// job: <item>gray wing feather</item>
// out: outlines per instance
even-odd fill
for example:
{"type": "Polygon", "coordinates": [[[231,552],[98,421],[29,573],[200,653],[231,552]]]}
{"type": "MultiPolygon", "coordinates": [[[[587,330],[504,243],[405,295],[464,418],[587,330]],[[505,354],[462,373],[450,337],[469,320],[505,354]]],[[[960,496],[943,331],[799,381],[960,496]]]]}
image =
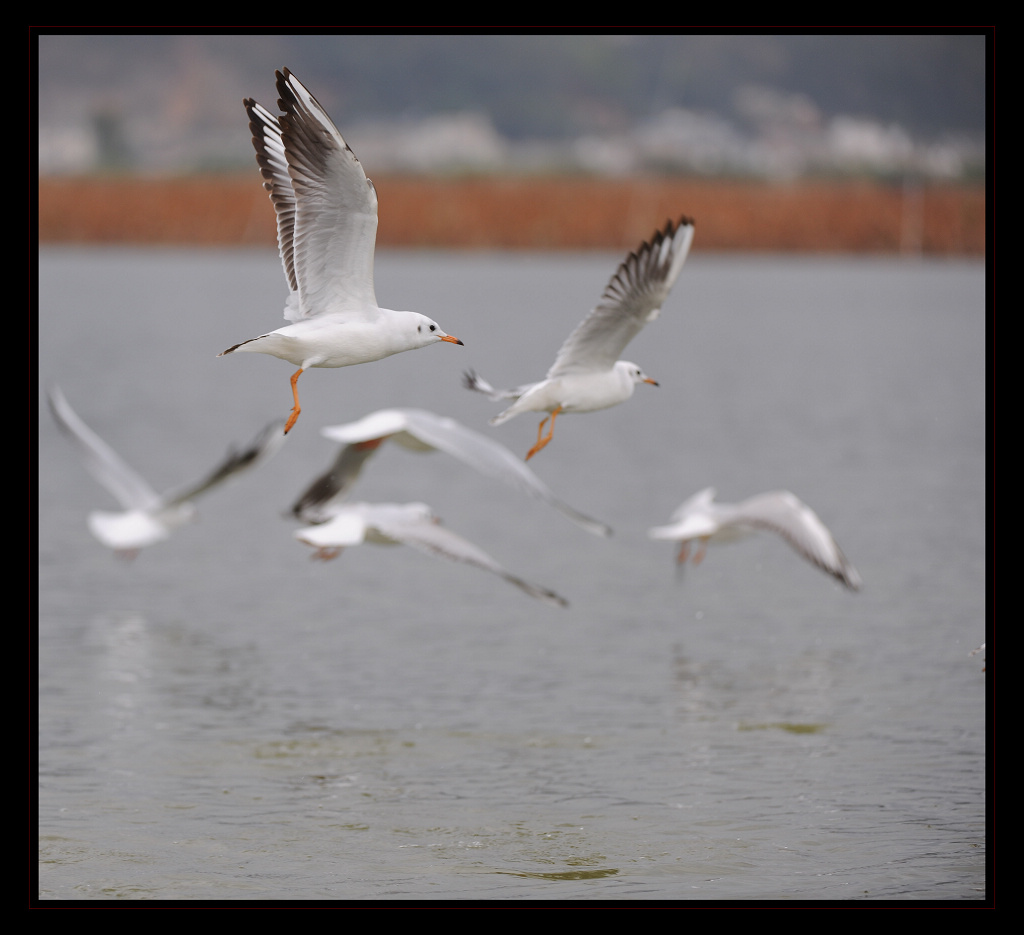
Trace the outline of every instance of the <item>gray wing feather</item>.
{"type": "Polygon", "coordinates": [[[78,447],[86,467],[92,476],[115,497],[123,508],[129,510],[148,510],[158,508],[162,499],[145,480],[120,457],[117,453],[85,424],[69,404],[60,388],[55,386],[49,391],[48,400],[51,412],[58,426],[78,447]]]}
{"type": "Polygon", "coordinates": [[[343,447],[338,453],[331,466],[327,471],[312,482],[291,507],[292,514],[303,521],[313,523],[322,522],[332,514],[331,506],[345,497],[358,479],[367,460],[375,454],[378,447],[359,443],[352,443],[343,447]]]}
{"type": "Polygon", "coordinates": [[[234,476],[254,468],[270,459],[282,446],[287,436],[283,433],[284,420],[275,420],[267,425],[248,445],[241,449],[231,447],[225,457],[212,471],[199,481],[167,494],[165,500],[167,505],[171,506],[191,500],[234,476]]]}
{"type": "Polygon", "coordinates": [[[796,552],[827,573],[835,577],[851,590],[858,590],[861,583],[859,575],[840,548],[831,533],[813,510],[788,491],[779,491],[755,496],[734,505],[733,521],[758,528],[773,531],[787,541],[796,552]]]}
{"type": "Polygon", "coordinates": [[[694,221],[684,216],[675,225],[671,220],[648,241],[644,242],[622,262],[606,287],[599,303],[576,328],[564,343],[547,375],[548,379],[568,374],[610,369],[619,358],[624,348],[646,324],[656,318],[674,283],[688,254],[694,233],[694,221]]]}
{"type": "Polygon", "coordinates": [[[484,474],[508,484],[556,509],[573,522],[592,534],[606,536],[611,534],[610,527],[580,513],[560,500],[523,461],[502,445],[450,418],[438,416],[426,410],[403,409],[407,424],[406,431],[435,448],[455,457],[484,474]]]}
{"type": "Polygon", "coordinates": [[[551,590],[530,583],[510,573],[482,549],[436,522],[422,518],[374,517],[368,519],[368,524],[373,526],[384,536],[438,558],[465,563],[498,575],[531,596],[557,606],[567,606],[567,601],[551,590]]]}
{"type": "Polygon", "coordinates": [[[285,112],[277,118],[250,98],[244,102],[249,115],[257,161],[277,214],[279,247],[291,294],[286,315],[292,322],[329,310],[377,309],[373,283],[373,262],[378,218],[376,193],[362,166],[316,98],[286,69],[276,72],[280,108],[285,112]]]}

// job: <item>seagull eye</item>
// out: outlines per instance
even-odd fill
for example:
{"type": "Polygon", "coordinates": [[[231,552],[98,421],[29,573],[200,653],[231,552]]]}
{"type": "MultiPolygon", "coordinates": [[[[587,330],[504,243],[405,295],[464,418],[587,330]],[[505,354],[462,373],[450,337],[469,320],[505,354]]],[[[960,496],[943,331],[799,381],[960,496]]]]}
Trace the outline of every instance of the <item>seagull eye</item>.
{"type": "Polygon", "coordinates": [[[430,326],[430,331],[432,332],[436,330],[436,325],[432,324],[430,326]]]}

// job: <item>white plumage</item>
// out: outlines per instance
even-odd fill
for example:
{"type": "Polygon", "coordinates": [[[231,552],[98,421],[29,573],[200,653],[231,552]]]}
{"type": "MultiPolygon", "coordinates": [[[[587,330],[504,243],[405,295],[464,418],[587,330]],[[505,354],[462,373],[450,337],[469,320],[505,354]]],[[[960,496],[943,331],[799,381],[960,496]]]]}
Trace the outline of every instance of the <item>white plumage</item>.
{"type": "Polygon", "coordinates": [[[682,565],[690,556],[690,545],[696,538],[702,542],[693,558],[694,564],[701,562],[707,542],[727,542],[742,538],[759,530],[768,530],[780,535],[804,558],[840,581],[850,590],[858,590],[861,583],[858,573],[843,553],[830,532],[813,510],[788,490],[764,493],[734,504],[714,503],[715,489],[708,487],[689,498],[671,515],[671,524],[650,528],[650,538],[674,540],[682,544],[676,561],[682,565]]]}
{"type": "Polygon", "coordinates": [[[560,500],[525,464],[503,445],[480,433],[470,429],[455,420],[422,409],[396,408],[375,411],[354,422],[322,428],[321,435],[344,444],[328,471],[311,483],[293,507],[294,515],[314,523],[336,502],[344,498],[359,475],[366,460],[374,454],[385,441],[390,440],[408,450],[419,452],[441,451],[482,473],[549,505],[574,523],[592,534],[606,536],[612,534],[609,527],[580,513],[560,500]]]}
{"type": "Polygon", "coordinates": [[[647,323],[656,319],[687,257],[694,234],[694,222],[684,216],[676,225],[671,220],[648,241],[644,242],[622,262],[606,287],[599,303],[575,329],[563,344],[544,380],[505,390],[497,390],[471,370],[464,375],[465,386],[497,400],[512,399],[514,403],[489,421],[496,426],[527,410],[551,414],[540,423],[537,442],[526,455],[527,460],[546,446],[553,436],[555,418],[562,412],[589,412],[617,405],[631,397],[638,382],[659,385],[636,364],[618,358],[625,347],[647,323]],[[550,417],[550,429],[544,437],[543,430],[550,417]]]}
{"type": "Polygon", "coordinates": [[[232,346],[217,356],[240,352],[256,352],[274,355],[300,368],[291,376],[294,405],[284,430],[287,434],[301,411],[296,383],[303,370],[316,367],[333,368],[361,364],[442,341],[462,345],[461,341],[441,330],[437,323],[419,313],[379,308],[375,294],[373,268],[378,215],[376,193],[362,166],[320,104],[287,68],[276,73],[282,115],[276,116],[251,99],[244,100],[260,169],[276,213],[279,250],[290,292],[284,314],[292,324],[232,346]]]}
{"type": "Polygon", "coordinates": [[[192,501],[202,494],[231,478],[264,462],[274,455],[283,444],[282,420],[270,423],[250,444],[239,452],[232,448],[216,468],[197,482],[160,495],[106,443],[85,424],[69,404],[59,387],[53,387],[48,396],[50,408],[58,426],[78,447],[86,467],[93,477],[113,495],[124,509],[120,512],[92,511],[88,518],[89,528],[97,539],[123,557],[132,558],[142,548],[168,538],[172,531],[194,519],[195,509],[192,501]]]}
{"type": "Polygon", "coordinates": [[[294,534],[297,539],[317,549],[314,558],[332,559],[345,547],[366,543],[385,545],[406,545],[437,558],[464,563],[494,573],[531,596],[556,606],[567,606],[567,601],[551,590],[530,583],[510,573],[482,549],[443,526],[426,504],[416,502],[403,504],[381,503],[339,503],[332,507],[333,515],[327,522],[296,530],[294,534]]]}

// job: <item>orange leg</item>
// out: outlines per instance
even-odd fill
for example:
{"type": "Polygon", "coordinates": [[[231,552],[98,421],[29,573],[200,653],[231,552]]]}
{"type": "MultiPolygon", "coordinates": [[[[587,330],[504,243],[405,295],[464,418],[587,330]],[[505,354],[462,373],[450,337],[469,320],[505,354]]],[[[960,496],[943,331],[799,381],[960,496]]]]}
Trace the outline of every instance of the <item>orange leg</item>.
{"type": "Polygon", "coordinates": [[[530,449],[525,458],[527,461],[546,446],[552,440],[556,415],[562,410],[561,404],[550,413],[550,425],[547,435],[542,438],[541,436],[544,426],[549,421],[546,417],[540,424],[538,430],[538,442],[530,449]]]}
{"type": "Polygon", "coordinates": [[[548,423],[550,416],[543,419],[538,428],[537,442],[535,447],[538,451],[542,443],[542,438],[544,426],[548,423]]]}
{"type": "Polygon", "coordinates": [[[335,547],[321,546],[311,556],[312,559],[326,561],[336,558],[343,551],[343,547],[335,547]]]}
{"type": "Polygon", "coordinates": [[[685,563],[689,555],[690,544],[690,540],[684,540],[677,556],[677,564],[681,565],[685,563]]]}
{"type": "Polygon", "coordinates": [[[304,369],[301,368],[293,374],[290,380],[293,393],[294,406],[284,429],[284,434],[288,433],[296,421],[301,411],[297,389],[297,381],[304,369]]]}
{"type": "Polygon", "coordinates": [[[696,567],[702,561],[705,555],[708,537],[702,537],[700,547],[698,553],[694,556],[693,563],[696,567]]]}

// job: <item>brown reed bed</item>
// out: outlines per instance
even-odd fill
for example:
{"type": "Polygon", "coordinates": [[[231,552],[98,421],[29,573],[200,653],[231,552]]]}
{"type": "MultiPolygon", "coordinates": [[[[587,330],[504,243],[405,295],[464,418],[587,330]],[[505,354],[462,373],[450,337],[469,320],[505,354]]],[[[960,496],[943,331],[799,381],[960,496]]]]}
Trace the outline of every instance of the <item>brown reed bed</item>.
{"type": "MultiPolygon", "coordinates": [[[[393,247],[496,249],[629,249],[669,218],[685,214],[696,220],[701,250],[726,250],[888,253],[983,256],[986,248],[986,207],[984,186],[942,185],[896,186],[861,181],[772,183],[650,177],[605,181],[579,177],[502,177],[442,178],[383,176],[374,179],[380,199],[379,245],[393,247]]],[[[270,201],[255,172],[237,176],[143,177],[48,177],[39,181],[38,237],[41,243],[95,243],[273,245],[277,235],[270,201]]]]}

